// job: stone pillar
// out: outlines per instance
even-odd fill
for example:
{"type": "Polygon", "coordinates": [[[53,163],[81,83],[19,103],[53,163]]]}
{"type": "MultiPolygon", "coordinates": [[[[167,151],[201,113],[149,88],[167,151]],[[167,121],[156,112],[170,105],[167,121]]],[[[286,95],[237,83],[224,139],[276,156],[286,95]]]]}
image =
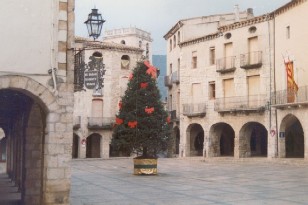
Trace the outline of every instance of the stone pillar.
{"type": "MultiPolygon", "coordinates": [[[[86,157],[86,143],[84,144],[80,144],[79,155],[80,153],[79,158],[81,159],[85,159],[86,157]]],[[[85,139],[87,138],[83,138],[81,140],[85,139]]]]}
{"type": "Polygon", "coordinates": [[[304,144],[304,156],[305,160],[308,160],[308,136],[305,136],[305,133],[308,133],[308,126],[302,126],[303,128],[304,144]]]}
{"type": "Polygon", "coordinates": [[[186,144],[181,144],[180,142],[179,149],[179,157],[186,157],[186,144]]]}
{"type": "Polygon", "coordinates": [[[235,134],[234,143],[234,158],[239,159],[240,157],[240,141],[239,136],[236,132],[235,134]]]}
{"type": "Polygon", "coordinates": [[[35,103],[32,107],[28,121],[28,125],[26,130],[25,151],[25,172],[24,189],[22,194],[23,200],[25,205],[38,205],[42,204],[41,199],[42,191],[43,183],[42,185],[43,169],[43,155],[42,157],[43,149],[43,131],[44,129],[42,120],[44,116],[41,116],[41,111],[40,107],[35,103]]]}

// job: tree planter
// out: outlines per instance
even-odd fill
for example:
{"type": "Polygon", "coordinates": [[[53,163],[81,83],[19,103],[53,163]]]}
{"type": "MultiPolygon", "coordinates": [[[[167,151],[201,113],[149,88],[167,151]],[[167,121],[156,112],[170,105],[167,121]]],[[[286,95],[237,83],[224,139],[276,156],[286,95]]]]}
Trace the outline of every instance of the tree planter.
{"type": "Polygon", "coordinates": [[[157,158],[135,158],[133,159],[134,163],[134,175],[157,175],[157,158]]]}

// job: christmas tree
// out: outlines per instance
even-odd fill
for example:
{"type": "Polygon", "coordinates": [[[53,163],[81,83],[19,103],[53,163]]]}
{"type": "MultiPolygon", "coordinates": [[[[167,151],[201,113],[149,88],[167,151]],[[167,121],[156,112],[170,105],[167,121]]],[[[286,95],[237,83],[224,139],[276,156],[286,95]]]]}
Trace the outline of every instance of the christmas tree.
{"type": "Polygon", "coordinates": [[[114,129],[112,142],[113,146],[127,150],[131,153],[137,153],[138,156],[145,157],[156,157],[159,152],[166,149],[170,134],[169,124],[170,120],[160,100],[160,94],[156,83],[157,73],[157,69],[150,65],[148,61],[138,62],[132,73],[129,77],[129,82],[126,91],[119,104],[119,112],[116,116],[116,125],[114,129]]]}

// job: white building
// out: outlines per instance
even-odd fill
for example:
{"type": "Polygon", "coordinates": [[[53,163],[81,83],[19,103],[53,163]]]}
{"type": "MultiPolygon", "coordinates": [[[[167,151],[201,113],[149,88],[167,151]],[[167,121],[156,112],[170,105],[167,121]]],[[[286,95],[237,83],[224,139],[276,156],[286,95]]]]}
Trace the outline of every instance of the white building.
{"type": "Polygon", "coordinates": [[[124,28],[108,30],[105,31],[104,34],[103,42],[111,42],[119,44],[123,44],[128,46],[137,47],[143,50],[143,56],[144,56],[149,59],[150,62],[152,62],[152,48],[151,44],[153,40],[150,33],[141,29],[134,27],[127,27],[129,28],[124,28]]]}
{"type": "Polygon", "coordinates": [[[5,135],[1,140],[5,140],[6,160],[5,164],[1,163],[1,166],[5,165],[6,173],[12,184],[6,183],[6,187],[1,186],[0,195],[0,204],[11,204],[8,200],[13,198],[18,200],[18,204],[31,205],[69,205],[70,183],[70,172],[71,148],[73,132],[73,69],[74,31],[74,0],[45,1],[37,0],[26,1],[10,0],[2,0],[0,4],[0,24],[1,28],[0,37],[0,43],[2,47],[0,62],[0,126],[3,130],[5,135]]]}
{"type": "Polygon", "coordinates": [[[256,17],[249,15],[238,22],[234,17],[234,23],[219,25],[206,33],[199,31],[204,34],[198,36],[197,31],[193,30],[193,38],[183,39],[187,34],[183,31],[190,26],[179,22],[164,36],[167,42],[168,77],[165,82],[169,89],[169,109],[174,120],[175,149],[181,157],[188,156],[202,156],[206,157],[227,156],[232,156],[236,158],[257,156],[272,157],[307,157],[307,139],[304,135],[305,114],[308,110],[304,106],[307,102],[307,74],[305,76],[307,60],[303,55],[307,49],[306,37],[308,30],[302,27],[306,14],[308,1],[295,0],[270,13],[256,17]],[[295,94],[293,86],[291,91],[286,91],[287,86],[286,69],[284,61],[293,61],[293,77],[299,88],[295,94]],[[178,44],[173,43],[180,38],[178,44]]]}
{"type": "MultiPolygon", "coordinates": [[[[186,147],[190,145],[183,141],[186,138],[184,133],[186,133],[183,123],[182,108],[183,104],[187,104],[186,100],[196,101],[200,101],[198,106],[201,106],[199,111],[205,112],[205,100],[199,95],[203,95],[201,89],[205,89],[205,84],[195,84],[195,92],[200,92],[194,94],[196,99],[192,98],[191,84],[194,80],[193,76],[200,79],[204,79],[205,67],[211,66],[212,68],[216,61],[216,56],[215,45],[204,47],[201,43],[204,36],[210,36],[206,39],[218,38],[221,34],[217,31],[219,27],[225,25],[236,22],[253,18],[253,13],[252,8],[240,13],[236,5],[234,13],[212,15],[180,20],[170,29],[164,37],[167,42],[167,75],[165,78],[165,85],[169,88],[168,93],[168,106],[173,123],[175,140],[174,153],[179,154],[180,137],[181,141],[182,147],[186,147]],[[191,41],[196,42],[194,46],[193,50],[185,50],[182,45],[186,45],[185,42],[189,42],[191,41]],[[190,84],[187,86],[184,82],[190,84]],[[202,73],[195,73],[200,71],[202,73]],[[199,88],[196,86],[202,86],[199,88]],[[187,89],[190,91],[187,93],[187,89]],[[201,101],[203,105],[200,104],[201,101]]],[[[197,146],[199,146],[197,155],[203,155],[203,136],[202,139],[197,146]]],[[[183,148],[181,156],[189,156],[190,154],[184,152],[183,148]]],[[[187,107],[187,109],[193,109],[188,107],[187,107]]]]}
{"type": "Polygon", "coordinates": [[[118,104],[126,89],[129,75],[138,61],[142,59],[143,49],[125,44],[110,42],[90,41],[92,40],[76,37],[76,46],[78,51],[75,56],[75,90],[74,97],[75,101],[74,112],[74,129],[73,158],[109,158],[110,154],[114,154],[111,149],[110,145],[112,137],[112,129],[115,122],[115,116],[119,109],[118,104]],[[104,70],[103,78],[102,89],[97,89],[97,79],[94,80],[94,86],[89,85],[88,79],[82,74],[89,72],[94,61],[102,61],[98,67],[104,70]],[[83,61],[89,67],[82,66],[83,61]],[[84,78],[85,82],[82,82],[84,78]]]}

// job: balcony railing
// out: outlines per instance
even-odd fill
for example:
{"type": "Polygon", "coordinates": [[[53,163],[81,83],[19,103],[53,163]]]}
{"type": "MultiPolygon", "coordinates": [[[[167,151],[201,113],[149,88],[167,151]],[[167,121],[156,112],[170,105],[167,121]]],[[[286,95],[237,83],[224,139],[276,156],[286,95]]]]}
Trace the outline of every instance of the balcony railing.
{"type": "Polygon", "coordinates": [[[291,90],[284,90],[273,92],[271,98],[271,105],[277,107],[283,107],[287,106],[294,105],[308,104],[308,86],[301,86],[303,87],[299,87],[297,91],[293,89],[291,90]]]}
{"type": "Polygon", "coordinates": [[[79,129],[81,126],[81,116],[74,116],[73,121],[74,119],[73,124],[73,129],[79,129]]]}
{"type": "Polygon", "coordinates": [[[266,107],[267,102],[266,97],[266,95],[251,95],[249,96],[239,96],[235,97],[217,98],[215,100],[214,110],[220,112],[244,111],[264,111],[266,107]]]}
{"type": "Polygon", "coordinates": [[[183,104],[183,115],[190,117],[204,117],[206,113],[206,104],[204,103],[194,103],[190,104],[183,104]]]}
{"type": "Polygon", "coordinates": [[[176,122],[179,121],[179,117],[177,113],[177,110],[173,110],[171,111],[170,112],[170,117],[172,122],[176,122]]]}
{"type": "Polygon", "coordinates": [[[236,69],[235,62],[236,57],[234,56],[229,56],[231,57],[226,57],[219,59],[217,59],[216,64],[216,72],[225,73],[229,72],[233,72],[236,69]]]}
{"type": "Polygon", "coordinates": [[[111,129],[113,126],[115,122],[115,118],[113,117],[88,117],[88,129],[111,129]]]}
{"type": "Polygon", "coordinates": [[[254,52],[247,53],[245,54],[241,54],[240,57],[240,67],[244,69],[247,69],[258,68],[262,66],[262,51],[256,51],[254,52]]]}
{"type": "Polygon", "coordinates": [[[171,76],[172,83],[174,83],[178,84],[180,82],[180,78],[179,73],[180,72],[176,71],[172,73],[172,78],[171,76]]]}
{"type": "Polygon", "coordinates": [[[171,78],[170,76],[165,76],[164,79],[164,83],[166,87],[172,87],[172,83],[171,78]]]}

